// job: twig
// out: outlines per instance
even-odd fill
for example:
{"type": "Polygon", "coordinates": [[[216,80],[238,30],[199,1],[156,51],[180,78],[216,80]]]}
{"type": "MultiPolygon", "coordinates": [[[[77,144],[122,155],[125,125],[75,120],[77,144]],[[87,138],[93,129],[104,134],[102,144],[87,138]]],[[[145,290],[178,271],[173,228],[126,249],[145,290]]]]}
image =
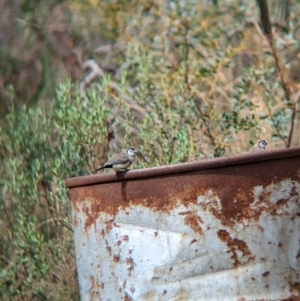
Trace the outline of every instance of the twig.
{"type": "Polygon", "coordinates": [[[189,59],[188,61],[189,55],[189,49],[188,36],[189,28],[188,24],[186,24],[185,29],[185,38],[184,36],[185,42],[185,70],[184,81],[186,85],[189,85],[189,67],[189,59]]]}
{"type": "Polygon", "coordinates": [[[196,104],[197,104],[198,111],[199,109],[200,116],[206,128],[206,134],[211,141],[211,143],[215,148],[216,144],[215,138],[212,134],[209,127],[209,123],[207,121],[201,108],[201,104],[203,101],[202,96],[201,96],[199,91],[198,90],[194,88],[189,85],[189,89],[195,93],[195,95],[196,99],[200,100],[200,105],[198,101],[196,104]]]}
{"type": "Polygon", "coordinates": [[[44,225],[46,224],[48,225],[50,223],[54,223],[55,225],[55,221],[58,221],[58,218],[54,217],[53,217],[49,219],[47,219],[37,224],[37,228],[39,228],[44,225]]]}
{"type": "MultiPolygon", "coordinates": [[[[274,44],[274,38],[272,32],[272,28],[269,16],[267,0],[256,0],[259,6],[261,17],[261,21],[263,29],[267,37],[273,58],[274,58],[276,72],[280,79],[281,85],[284,92],[285,98],[287,102],[287,107],[292,110],[292,113],[290,121],[290,127],[287,142],[284,140],[286,147],[290,147],[294,130],[294,125],[296,114],[296,106],[292,103],[289,89],[288,84],[285,80],[280,65],[280,60],[274,44]]],[[[283,135],[278,135],[281,137],[283,135]]]]}
{"type": "Polygon", "coordinates": [[[6,207],[5,200],[3,200],[3,206],[5,214],[11,229],[11,233],[13,237],[14,236],[14,232],[13,229],[14,229],[12,221],[11,221],[6,207]]]}
{"type": "Polygon", "coordinates": [[[270,118],[274,126],[277,133],[280,138],[285,144],[286,148],[287,146],[288,148],[286,140],[284,138],[280,132],[278,126],[277,126],[275,121],[271,112],[271,110],[268,105],[264,97],[262,97],[265,104],[267,108],[269,115],[270,118]]]}
{"type": "Polygon", "coordinates": [[[89,60],[85,62],[84,62],[82,66],[83,69],[91,68],[91,71],[84,79],[80,84],[80,92],[82,96],[82,97],[86,99],[85,86],[90,83],[97,77],[101,77],[104,75],[103,71],[99,66],[94,60],[89,60]]]}
{"type": "Polygon", "coordinates": [[[222,67],[222,63],[220,62],[219,61],[216,74],[213,81],[211,85],[210,91],[208,93],[208,99],[210,99],[215,89],[216,83],[217,83],[220,76],[221,71],[222,67]]]}

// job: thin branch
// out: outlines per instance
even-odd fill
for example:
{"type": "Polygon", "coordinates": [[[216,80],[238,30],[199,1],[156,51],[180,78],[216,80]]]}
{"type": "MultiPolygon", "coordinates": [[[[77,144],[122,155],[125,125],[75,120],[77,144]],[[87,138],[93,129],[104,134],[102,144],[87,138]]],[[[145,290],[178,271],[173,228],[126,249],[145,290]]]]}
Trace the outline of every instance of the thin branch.
{"type": "Polygon", "coordinates": [[[37,228],[39,228],[44,225],[47,224],[47,225],[51,223],[55,223],[54,224],[56,223],[54,222],[59,220],[55,217],[51,217],[53,218],[47,219],[37,224],[37,228]]]}
{"type": "Polygon", "coordinates": [[[212,83],[209,91],[207,97],[209,99],[211,98],[213,93],[214,93],[215,87],[219,79],[222,68],[222,64],[223,63],[219,62],[217,68],[216,74],[212,83]]]}
{"type": "Polygon", "coordinates": [[[212,134],[209,127],[209,124],[201,108],[201,104],[203,101],[199,91],[196,89],[189,86],[190,89],[194,91],[196,99],[200,100],[200,104],[199,102],[196,103],[200,114],[200,118],[201,118],[206,128],[206,134],[211,141],[211,145],[212,144],[214,148],[216,145],[215,137],[212,134]]]}
{"type": "Polygon", "coordinates": [[[189,47],[188,38],[188,34],[189,28],[187,23],[186,25],[186,30],[184,40],[185,38],[185,44],[184,42],[185,48],[185,68],[184,81],[187,86],[189,83],[189,60],[188,62],[189,54],[189,47]]]}
{"type": "MultiPolygon", "coordinates": [[[[277,52],[275,47],[274,38],[272,32],[272,28],[269,16],[267,0],[256,0],[259,6],[261,19],[261,23],[265,34],[266,34],[267,38],[275,64],[275,68],[278,76],[279,76],[281,85],[284,92],[285,98],[287,102],[287,108],[291,109],[292,113],[290,121],[290,127],[287,142],[284,140],[286,147],[290,147],[294,130],[294,125],[296,114],[296,107],[293,102],[292,104],[290,91],[288,86],[288,82],[285,81],[284,77],[284,73],[281,69],[279,56],[277,52]]],[[[282,137],[282,135],[279,136],[282,137]]]]}
{"type": "Polygon", "coordinates": [[[84,79],[80,84],[80,90],[82,97],[86,99],[85,86],[90,83],[97,77],[101,77],[104,75],[103,71],[99,66],[94,60],[89,60],[85,62],[84,62],[82,66],[83,69],[91,68],[91,71],[84,79]]]}
{"type": "Polygon", "coordinates": [[[268,105],[264,97],[262,97],[268,111],[269,116],[272,122],[277,133],[280,138],[285,144],[286,148],[287,146],[288,148],[286,140],[284,138],[280,132],[280,131],[273,117],[271,110],[268,105]]]}

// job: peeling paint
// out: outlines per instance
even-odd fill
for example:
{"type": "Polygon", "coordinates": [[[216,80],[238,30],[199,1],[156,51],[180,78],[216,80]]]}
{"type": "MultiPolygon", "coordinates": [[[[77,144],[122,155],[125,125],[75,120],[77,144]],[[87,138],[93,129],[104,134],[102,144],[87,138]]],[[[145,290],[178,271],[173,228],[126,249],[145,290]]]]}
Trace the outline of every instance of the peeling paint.
{"type": "Polygon", "coordinates": [[[256,157],[252,155],[226,159],[227,165],[221,160],[200,164],[198,171],[188,163],[190,170],[180,165],[176,166],[178,172],[170,173],[171,167],[161,167],[161,174],[157,169],[144,171],[147,176],[143,176],[143,171],[131,171],[126,175],[118,175],[119,179],[113,181],[106,175],[99,175],[99,183],[95,183],[95,178],[83,179],[84,184],[90,179],[94,185],[70,186],[73,214],[74,235],[81,300],[130,300],[134,301],[159,300],[223,301],[286,300],[300,301],[300,148],[285,151],[289,156],[284,157],[284,152],[280,151],[256,157]],[[101,176],[109,180],[103,182],[101,176]],[[219,167],[215,162],[222,163],[219,167]]]}

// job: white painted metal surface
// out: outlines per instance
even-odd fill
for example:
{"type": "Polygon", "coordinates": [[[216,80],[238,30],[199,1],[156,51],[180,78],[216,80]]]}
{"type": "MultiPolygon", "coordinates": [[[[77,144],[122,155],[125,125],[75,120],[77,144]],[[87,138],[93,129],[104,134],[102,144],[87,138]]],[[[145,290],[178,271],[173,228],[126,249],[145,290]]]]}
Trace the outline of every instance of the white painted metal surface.
{"type": "MultiPolygon", "coordinates": [[[[253,187],[249,214],[240,220],[236,219],[227,223],[217,215],[224,213],[224,204],[216,191],[208,189],[202,194],[198,194],[196,200],[183,203],[179,196],[173,199],[174,206],[168,210],[155,210],[146,204],[135,204],[128,199],[126,207],[119,209],[116,214],[98,213],[93,215],[94,219],[92,223],[87,223],[94,209],[91,199],[83,195],[73,203],[74,228],[79,282],[82,301],[101,300],[109,301],[124,300],[144,301],[148,300],[163,301],[183,300],[200,301],[284,300],[292,295],[295,301],[299,297],[300,249],[300,182],[288,178],[266,185],[257,185],[253,187]]],[[[240,199],[232,198],[232,204],[239,203],[240,199]]]]}

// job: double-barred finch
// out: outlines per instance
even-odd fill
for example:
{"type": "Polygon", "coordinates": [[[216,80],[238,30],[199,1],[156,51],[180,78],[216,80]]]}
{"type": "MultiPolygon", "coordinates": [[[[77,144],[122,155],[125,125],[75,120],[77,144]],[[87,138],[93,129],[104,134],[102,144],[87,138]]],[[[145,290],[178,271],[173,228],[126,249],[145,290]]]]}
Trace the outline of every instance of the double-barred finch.
{"type": "Polygon", "coordinates": [[[128,148],[124,154],[124,152],[117,154],[112,158],[106,162],[103,166],[95,170],[94,172],[96,172],[102,169],[107,168],[111,168],[115,171],[117,172],[122,171],[126,171],[129,166],[134,162],[135,157],[135,153],[138,151],[133,148],[128,148]]]}
{"type": "Polygon", "coordinates": [[[266,149],[266,147],[268,143],[264,140],[261,140],[256,143],[258,144],[256,144],[248,151],[252,153],[255,152],[265,151],[266,149]]]}

